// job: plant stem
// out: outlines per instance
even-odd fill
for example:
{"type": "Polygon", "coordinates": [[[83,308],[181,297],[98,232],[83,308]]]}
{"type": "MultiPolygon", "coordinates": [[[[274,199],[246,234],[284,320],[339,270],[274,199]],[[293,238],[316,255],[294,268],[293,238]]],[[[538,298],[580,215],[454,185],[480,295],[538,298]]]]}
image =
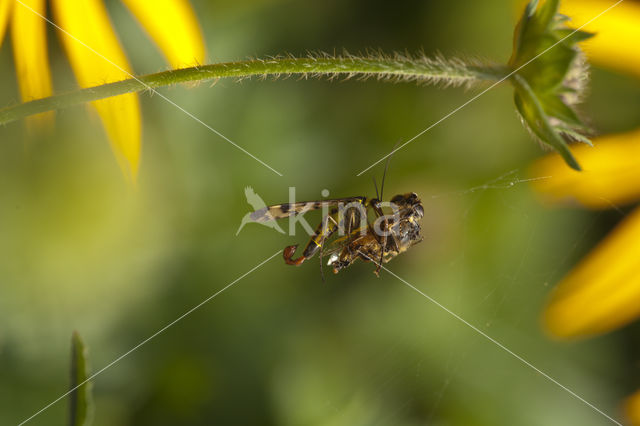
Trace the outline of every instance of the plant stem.
{"type": "Polygon", "coordinates": [[[51,110],[61,109],[122,94],[141,91],[174,84],[223,78],[276,77],[295,74],[304,77],[326,77],[333,78],[341,76],[348,78],[356,76],[362,79],[373,77],[383,80],[396,81],[414,81],[425,84],[468,85],[487,80],[499,80],[509,72],[504,66],[469,65],[460,60],[430,59],[423,56],[415,57],[400,55],[388,56],[380,55],[361,57],[349,55],[343,56],[327,56],[296,58],[288,57],[223,63],[166,71],[60,94],[7,107],[0,109],[0,124],[5,124],[35,114],[51,110]]]}

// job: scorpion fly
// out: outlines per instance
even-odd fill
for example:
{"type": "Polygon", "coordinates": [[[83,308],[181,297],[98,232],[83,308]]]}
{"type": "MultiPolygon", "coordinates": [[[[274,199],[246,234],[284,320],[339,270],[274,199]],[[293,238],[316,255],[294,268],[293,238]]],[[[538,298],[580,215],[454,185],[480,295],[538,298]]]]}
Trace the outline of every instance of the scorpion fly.
{"type": "Polygon", "coordinates": [[[382,265],[422,241],[420,221],[424,214],[423,205],[415,192],[407,193],[394,196],[389,202],[381,202],[388,161],[383,176],[380,195],[374,178],[376,198],[370,198],[361,196],[314,201],[279,204],[264,207],[251,213],[251,220],[262,223],[302,214],[308,211],[320,209],[326,212],[300,256],[294,259],[298,245],[287,246],[283,252],[284,261],[290,265],[300,265],[319,252],[321,272],[323,257],[328,256],[328,264],[335,274],[346,268],[359,259],[377,264],[374,274],[378,275],[382,265]],[[385,214],[382,208],[391,208],[393,214],[385,214]],[[370,210],[373,214],[373,221],[370,220],[370,210]]]}

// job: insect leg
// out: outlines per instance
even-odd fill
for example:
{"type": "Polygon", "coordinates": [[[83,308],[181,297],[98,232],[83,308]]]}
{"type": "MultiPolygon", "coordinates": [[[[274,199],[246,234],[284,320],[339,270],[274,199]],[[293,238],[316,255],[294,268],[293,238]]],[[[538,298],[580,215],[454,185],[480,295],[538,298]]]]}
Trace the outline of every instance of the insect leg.
{"type": "Polygon", "coordinates": [[[320,271],[321,279],[324,284],[325,281],[324,275],[323,260],[323,248],[321,245],[320,249],[319,260],[320,271]]]}
{"type": "MultiPolygon", "coordinates": [[[[379,200],[371,200],[368,204],[372,209],[377,217],[377,219],[382,217],[384,221],[384,232],[380,239],[374,228],[374,235],[376,235],[376,238],[381,245],[380,256],[377,263],[374,273],[378,276],[386,253],[387,244],[389,229],[389,224],[388,220],[386,216],[382,210],[379,204],[379,200]]],[[[394,243],[397,250],[397,242],[394,235],[392,235],[394,243]]]]}
{"type": "Polygon", "coordinates": [[[307,259],[311,257],[321,248],[324,243],[337,229],[336,223],[332,216],[338,211],[336,209],[332,209],[332,211],[323,218],[304,250],[302,255],[296,259],[292,259],[293,256],[298,246],[296,245],[289,246],[284,249],[283,256],[286,263],[290,265],[300,265],[307,259]]]}

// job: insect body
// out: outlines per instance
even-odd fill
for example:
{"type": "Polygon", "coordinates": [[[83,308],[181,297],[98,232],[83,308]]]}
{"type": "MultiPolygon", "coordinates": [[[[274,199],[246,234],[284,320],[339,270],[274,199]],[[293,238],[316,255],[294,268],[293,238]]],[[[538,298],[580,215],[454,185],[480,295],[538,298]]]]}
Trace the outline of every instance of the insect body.
{"type": "Polygon", "coordinates": [[[394,196],[390,202],[382,202],[377,198],[355,197],[317,201],[281,204],[265,207],[251,213],[251,219],[257,222],[265,222],[301,214],[311,210],[322,209],[327,212],[320,223],[300,256],[294,260],[297,244],[284,248],[283,256],[286,263],[292,265],[299,265],[319,252],[321,260],[323,256],[329,256],[328,264],[335,274],[349,266],[358,259],[375,262],[377,266],[374,272],[378,274],[381,266],[422,240],[420,222],[424,214],[422,203],[414,192],[394,196]],[[391,208],[393,214],[384,214],[383,207],[391,208]],[[375,215],[374,221],[369,221],[369,210],[375,215]],[[337,233],[339,237],[331,242],[328,240],[337,233]],[[327,245],[329,250],[324,250],[327,245]]]}

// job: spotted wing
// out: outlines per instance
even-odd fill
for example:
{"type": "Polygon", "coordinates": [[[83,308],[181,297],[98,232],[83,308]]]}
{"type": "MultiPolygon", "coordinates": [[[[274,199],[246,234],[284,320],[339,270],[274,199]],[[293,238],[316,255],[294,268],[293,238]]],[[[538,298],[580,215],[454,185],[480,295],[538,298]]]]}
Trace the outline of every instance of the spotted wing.
{"type": "Polygon", "coordinates": [[[346,205],[350,203],[354,203],[365,204],[366,197],[348,197],[344,198],[326,200],[291,203],[287,203],[269,206],[259,209],[251,213],[250,217],[252,221],[262,223],[274,220],[285,218],[313,210],[336,207],[340,205],[346,205]]]}

